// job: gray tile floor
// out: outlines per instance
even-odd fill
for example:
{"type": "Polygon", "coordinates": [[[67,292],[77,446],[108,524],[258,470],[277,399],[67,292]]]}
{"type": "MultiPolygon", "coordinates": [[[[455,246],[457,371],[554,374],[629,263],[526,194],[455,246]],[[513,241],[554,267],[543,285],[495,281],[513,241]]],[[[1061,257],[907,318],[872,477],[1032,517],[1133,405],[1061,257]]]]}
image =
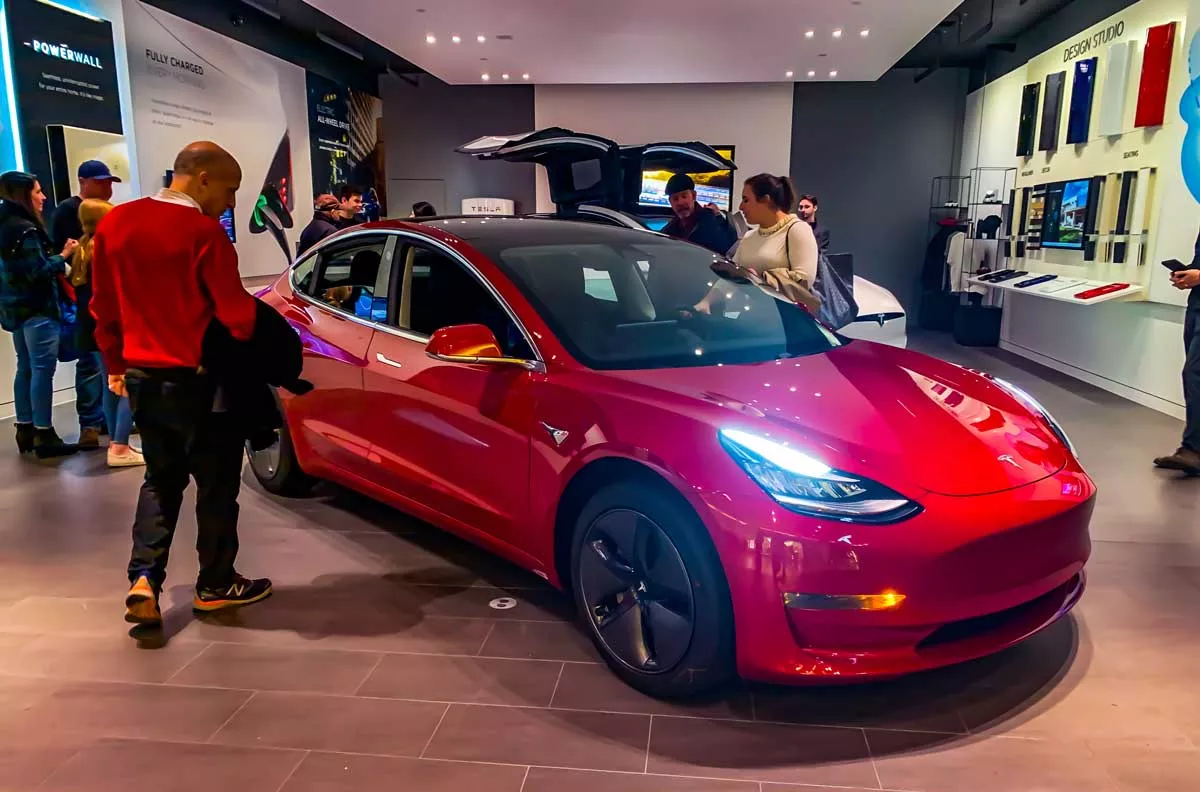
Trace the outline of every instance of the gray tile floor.
{"type": "Polygon", "coordinates": [[[880,685],[827,689],[782,689],[741,685],[716,699],[675,706],[645,699],[614,680],[570,622],[570,603],[529,575],[362,498],[334,489],[305,502],[276,500],[249,485],[243,497],[242,568],[277,580],[277,596],[257,608],[200,622],[188,608],[188,585],[195,573],[192,519],[184,518],[169,581],[168,641],[138,644],[127,635],[121,612],[129,519],[141,473],[106,471],[100,457],[80,457],[52,467],[19,460],[0,436],[0,791],[152,789],[167,792],[231,788],[293,792],[414,789],[484,792],[783,792],[817,788],[927,792],[1179,792],[1200,789],[1200,698],[1192,674],[1199,651],[1200,483],[1155,473],[1147,460],[1176,446],[1180,423],[1000,352],[967,350],[924,336],[913,345],[1000,374],[1035,393],[1065,423],[1101,488],[1090,588],[1074,617],[1008,653],[969,665],[880,685]],[[487,604],[500,595],[517,598],[517,608],[497,612],[487,604]]]}

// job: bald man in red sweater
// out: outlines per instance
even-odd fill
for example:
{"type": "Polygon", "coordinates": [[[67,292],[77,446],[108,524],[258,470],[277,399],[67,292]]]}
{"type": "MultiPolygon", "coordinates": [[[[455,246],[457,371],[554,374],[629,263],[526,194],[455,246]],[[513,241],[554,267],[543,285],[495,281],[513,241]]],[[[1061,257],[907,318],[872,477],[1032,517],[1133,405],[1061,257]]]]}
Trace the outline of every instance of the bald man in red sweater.
{"type": "Polygon", "coordinates": [[[128,570],[131,587],[126,599],[126,622],[154,626],[161,624],[159,597],[185,489],[194,477],[197,487],[198,554],[201,566],[192,607],[203,613],[253,603],[271,595],[271,581],[246,579],[235,571],[243,441],[222,409],[218,387],[201,368],[202,339],[213,319],[226,326],[235,339],[248,340],[254,332],[256,303],[241,284],[236,251],[218,220],[232,206],[243,175],[235,158],[215,144],[201,141],[185,148],[176,159],[171,186],[155,195],[115,207],[100,225],[94,243],[92,311],[97,321],[96,337],[110,374],[109,387],[119,394],[128,393],[141,434],[147,467],[133,528],[133,548],[128,570]]]}

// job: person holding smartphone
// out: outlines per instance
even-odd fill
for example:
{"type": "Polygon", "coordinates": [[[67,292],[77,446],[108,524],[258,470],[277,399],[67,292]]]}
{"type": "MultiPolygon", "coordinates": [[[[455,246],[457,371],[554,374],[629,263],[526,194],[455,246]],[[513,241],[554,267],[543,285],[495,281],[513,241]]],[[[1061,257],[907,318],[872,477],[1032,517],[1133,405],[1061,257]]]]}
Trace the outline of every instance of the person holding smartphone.
{"type": "Polygon", "coordinates": [[[1156,459],[1153,463],[1159,468],[1181,471],[1189,475],[1200,475],[1200,238],[1197,238],[1192,264],[1183,268],[1169,267],[1172,284],[1177,289],[1189,291],[1184,327],[1184,339],[1186,354],[1182,377],[1183,381],[1186,410],[1186,421],[1181,446],[1174,454],[1156,459]]]}

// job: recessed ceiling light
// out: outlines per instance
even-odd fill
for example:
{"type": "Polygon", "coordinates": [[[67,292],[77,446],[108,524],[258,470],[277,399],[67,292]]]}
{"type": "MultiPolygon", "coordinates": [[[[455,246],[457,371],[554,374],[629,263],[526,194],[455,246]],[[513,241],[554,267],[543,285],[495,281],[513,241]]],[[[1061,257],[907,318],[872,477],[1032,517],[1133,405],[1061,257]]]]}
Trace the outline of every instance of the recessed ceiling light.
{"type": "Polygon", "coordinates": [[[860,32],[860,36],[863,38],[867,38],[868,37],[870,33],[869,29],[862,29],[860,32]]]}
{"type": "Polygon", "coordinates": [[[812,70],[808,71],[807,75],[809,78],[813,78],[817,75],[815,70],[812,70]]]}
{"type": "Polygon", "coordinates": [[[427,34],[425,38],[427,44],[435,44],[437,40],[435,35],[431,34],[427,34]]]}
{"type": "Polygon", "coordinates": [[[461,37],[457,35],[453,35],[451,39],[453,43],[457,44],[461,43],[461,37]]]}
{"type": "Polygon", "coordinates": [[[806,38],[811,39],[815,37],[815,31],[810,29],[811,30],[806,30],[805,35],[806,38]]]}
{"type": "Polygon", "coordinates": [[[487,73],[483,73],[480,78],[484,81],[489,81],[491,76],[487,73]]]}
{"type": "Polygon", "coordinates": [[[834,38],[841,38],[843,34],[843,33],[842,29],[835,29],[832,34],[834,38]]]}
{"type": "Polygon", "coordinates": [[[790,70],[785,73],[786,78],[791,78],[794,76],[794,72],[790,70]]]}
{"type": "Polygon", "coordinates": [[[480,35],[478,36],[477,37],[477,42],[481,43],[485,43],[487,39],[485,35],[480,35]]]}
{"type": "Polygon", "coordinates": [[[530,78],[530,74],[526,73],[525,72],[522,76],[523,81],[524,80],[529,80],[530,78]]]}
{"type": "Polygon", "coordinates": [[[505,73],[503,74],[502,75],[502,79],[506,81],[510,79],[510,75],[506,73],[505,73]]]}
{"type": "Polygon", "coordinates": [[[835,78],[839,75],[837,70],[834,70],[830,71],[829,75],[831,78],[835,78]]]}

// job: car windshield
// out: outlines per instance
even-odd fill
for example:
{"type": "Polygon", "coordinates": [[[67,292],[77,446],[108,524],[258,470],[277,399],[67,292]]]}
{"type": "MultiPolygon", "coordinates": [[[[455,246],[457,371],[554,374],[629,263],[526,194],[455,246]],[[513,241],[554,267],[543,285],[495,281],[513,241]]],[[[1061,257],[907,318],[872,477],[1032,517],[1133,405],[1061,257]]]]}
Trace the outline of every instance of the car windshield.
{"type": "Polygon", "coordinates": [[[741,274],[728,261],[696,246],[644,232],[562,221],[542,221],[534,233],[505,234],[470,240],[472,244],[494,261],[522,291],[573,356],[592,369],[621,370],[754,363],[822,353],[840,345],[839,338],[819,324],[804,309],[776,297],[741,274]],[[712,292],[711,310],[704,314],[693,307],[712,292]]]}

